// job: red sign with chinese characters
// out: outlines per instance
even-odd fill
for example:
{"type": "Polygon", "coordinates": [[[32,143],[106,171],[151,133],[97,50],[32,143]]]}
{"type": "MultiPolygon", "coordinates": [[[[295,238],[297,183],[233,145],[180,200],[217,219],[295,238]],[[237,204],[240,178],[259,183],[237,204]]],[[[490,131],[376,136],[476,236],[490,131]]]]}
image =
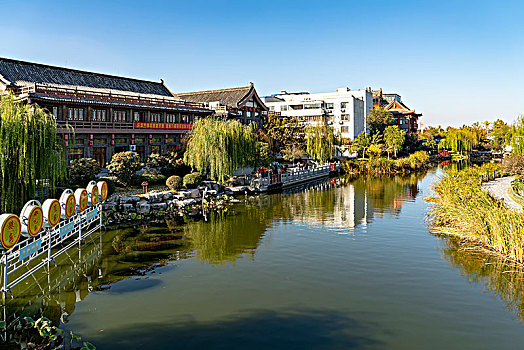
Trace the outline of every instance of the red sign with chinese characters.
{"type": "Polygon", "coordinates": [[[189,130],[193,128],[193,124],[171,123],[164,123],[144,122],[135,122],[134,124],[134,128],[137,129],[170,129],[189,130]]]}

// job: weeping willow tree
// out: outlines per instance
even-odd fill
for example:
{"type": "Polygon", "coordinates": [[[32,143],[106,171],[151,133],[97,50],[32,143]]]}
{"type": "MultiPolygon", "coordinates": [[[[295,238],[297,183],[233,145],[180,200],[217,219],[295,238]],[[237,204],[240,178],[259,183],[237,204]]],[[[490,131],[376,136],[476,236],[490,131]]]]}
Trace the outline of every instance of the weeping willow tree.
{"type": "Polygon", "coordinates": [[[0,95],[0,170],[1,174],[0,195],[0,211],[5,212],[18,212],[26,201],[35,197],[37,186],[37,180],[47,180],[52,190],[58,181],[66,177],[66,166],[64,149],[61,141],[57,136],[57,125],[53,116],[37,106],[16,102],[11,94],[6,95],[0,95]]]}
{"type": "Polygon", "coordinates": [[[306,152],[316,161],[323,163],[332,157],[333,153],[333,149],[335,142],[335,137],[333,128],[328,126],[308,126],[305,131],[306,137],[306,152]]]}
{"type": "Polygon", "coordinates": [[[232,175],[233,171],[241,167],[250,166],[256,166],[259,158],[259,144],[255,136],[254,129],[251,125],[247,126],[233,120],[223,121],[211,117],[199,119],[194,125],[192,132],[190,133],[184,156],[186,164],[203,173],[208,173],[209,177],[218,181],[224,183],[227,175],[232,175]]]}
{"type": "Polygon", "coordinates": [[[445,134],[444,147],[448,148],[454,152],[460,152],[458,153],[468,152],[478,145],[480,141],[478,134],[474,131],[467,128],[448,128],[445,134]]]}
{"type": "Polygon", "coordinates": [[[519,116],[514,124],[511,129],[511,141],[512,153],[524,154],[524,116],[519,116]]]}

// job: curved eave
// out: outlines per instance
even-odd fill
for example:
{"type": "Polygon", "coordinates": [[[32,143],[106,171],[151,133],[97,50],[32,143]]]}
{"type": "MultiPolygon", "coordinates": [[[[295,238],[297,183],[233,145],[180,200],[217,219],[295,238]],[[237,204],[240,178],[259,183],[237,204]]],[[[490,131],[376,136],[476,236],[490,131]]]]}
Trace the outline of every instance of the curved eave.
{"type": "Polygon", "coordinates": [[[264,111],[269,111],[269,109],[262,100],[259,96],[254,87],[254,85],[252,85],[248,93],[240,100],[238,104],[237,103],[238,108],[242,107],[249,101],[251,97],[259,104],[264,111]]]}

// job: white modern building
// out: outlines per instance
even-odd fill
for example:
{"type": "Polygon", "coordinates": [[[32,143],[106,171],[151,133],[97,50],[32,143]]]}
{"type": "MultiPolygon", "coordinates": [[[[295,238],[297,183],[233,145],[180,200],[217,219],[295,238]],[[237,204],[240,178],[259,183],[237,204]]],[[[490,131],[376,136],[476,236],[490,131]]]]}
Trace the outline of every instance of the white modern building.
{"type": "Polygon", "coordinates": [[[366,130],[366,119],[373,107],[373,98],[371,89],[359,90],[353,90],[347,88],[339,88],[336,92],[318,93],[299,92],[297,93],[289,93],[285,91],[270,96],[264,97],[264,101],[269,110],[269,114],[273,113],[282,117],[295,118],[300,122],[313,125],[317,125],[321,123],[334,127],[335,131],[340,133],[343,138],[355,139],[359,133],[366,130]]]}

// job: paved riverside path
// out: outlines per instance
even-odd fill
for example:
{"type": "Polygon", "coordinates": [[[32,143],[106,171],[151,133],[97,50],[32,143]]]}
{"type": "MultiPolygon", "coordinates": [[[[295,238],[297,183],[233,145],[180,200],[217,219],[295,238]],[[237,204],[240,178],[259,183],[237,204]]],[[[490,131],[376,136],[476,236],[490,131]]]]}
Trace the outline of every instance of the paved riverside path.
{"type": "Polygon", "coordinates": [[[522,211],[522,206],[520,205],[512,199],[508,192],[510,186],[512,181],[514,180],[514,176],[509,176],[505,177],[502,177],[482,184],[482,188],[483,188],[490,192],[495,198],[503,200],[505,205],[509,208],[518,211],[522,211]]]}

